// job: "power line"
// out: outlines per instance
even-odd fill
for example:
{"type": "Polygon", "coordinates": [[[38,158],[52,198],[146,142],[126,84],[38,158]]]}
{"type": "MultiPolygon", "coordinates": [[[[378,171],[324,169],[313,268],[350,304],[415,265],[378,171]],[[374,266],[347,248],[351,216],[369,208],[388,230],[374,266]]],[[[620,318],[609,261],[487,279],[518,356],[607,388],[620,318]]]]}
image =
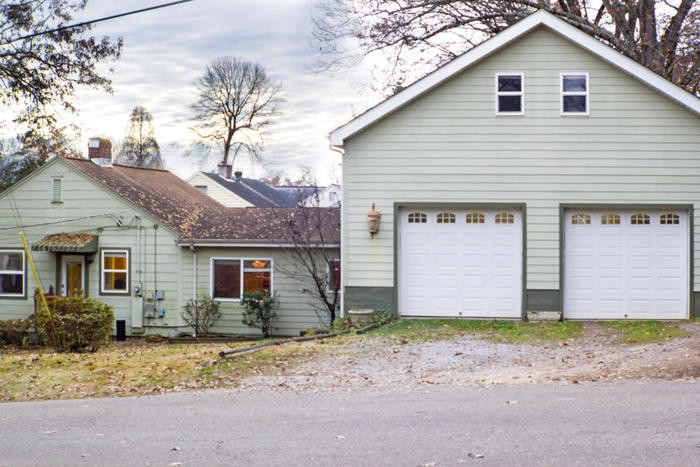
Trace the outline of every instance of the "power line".
{"type": "MultiPolygon", "coordinates": [[[[112,213],[105,213],[96,215],[86,216],[70,219],[64,219],[60,220],[41,223],[25,225],[22,227],[26,228],[57,224],[69,222],[79,220],[101,217],[107,217],[112,219],[119,215],[123,212],[114,212],[112,213]]],[[[19,227],[1,227],[0,231],[9,230],[14,230],[19,227]]],[[[124,211],[123,213],[128,213],[128,211],[124,211]]],[[[16,221],[17,223],[17,217],[15,217],[16,221]]],[[[21,220],[19,222],[21,225],[21,220]]]]}
{"type": "Polygon", "coordinates": [[[78,27],[102,22],[113,19],[127,16],[149,11],[163,8],[193,1],[194,0],[180,0],[141,9],[118,14],[100,18],[94,20],[86,21],[49,30],[34,33],[16,38],[5,43],[10,43],[42,35],[61,31],[78,27]]]}

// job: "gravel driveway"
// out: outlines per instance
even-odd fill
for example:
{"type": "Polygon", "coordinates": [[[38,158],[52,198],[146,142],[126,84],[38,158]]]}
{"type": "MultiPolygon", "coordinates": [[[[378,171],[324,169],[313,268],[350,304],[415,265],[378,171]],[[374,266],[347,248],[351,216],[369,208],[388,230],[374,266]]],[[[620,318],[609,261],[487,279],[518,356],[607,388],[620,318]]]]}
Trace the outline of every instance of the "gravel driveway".
{"type": "Polygon", "coordinates": [[[510,344],[485,341],[472,336],[416,344],[410,343],[402,344],[397,337],[376,337],[343,345],[328,343],[312,343],[320,348],[299,364],[289,368],[282,366],[272,375],[251,376],[240,382],[239,390],[353,391],[361,389],[390,387],[399,388],[413,388],[426,385],[460,385],[473,386],[529,384],[556,381],[575,384],[581,382],[638,378],[652,378],[696,380],[700,378],[700,323],[687,323],[679,325],[688,331],[688,336],[658,343],[642,345],[625,345],[616,343],[611,331],[598,323],[583,323],[583,337],[565,342],[534,344],[510,344]]]}

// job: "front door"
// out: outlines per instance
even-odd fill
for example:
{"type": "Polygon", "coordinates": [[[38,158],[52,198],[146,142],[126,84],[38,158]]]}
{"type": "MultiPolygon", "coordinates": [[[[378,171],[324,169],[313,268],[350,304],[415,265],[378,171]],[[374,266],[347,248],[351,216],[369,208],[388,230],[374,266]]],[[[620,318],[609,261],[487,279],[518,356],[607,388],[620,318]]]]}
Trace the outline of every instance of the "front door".
{"type": "Polygon", "coordinates": [[[62,274],[61,295],[66,296],[76,294],[84,293],[85,287],[85,260],[84,256],[79,256],[67,255],[62,257],[62,274]]]}

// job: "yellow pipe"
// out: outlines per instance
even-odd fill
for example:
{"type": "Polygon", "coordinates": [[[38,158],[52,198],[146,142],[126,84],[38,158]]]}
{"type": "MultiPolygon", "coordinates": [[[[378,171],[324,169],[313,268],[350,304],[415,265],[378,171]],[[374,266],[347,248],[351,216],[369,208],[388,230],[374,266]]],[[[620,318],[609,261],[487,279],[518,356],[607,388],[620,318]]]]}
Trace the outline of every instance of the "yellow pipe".
{"type": "Polygon", "coordinates": [[[43,304],[49,317],[51,324],[55,332],[55,327],[52,316],[47,303],[43,290],[30,253],[24,236],[22,231],[19,232],[21,238],[28,261],[33,272],[34,277],[37,284],[40,295],[42,299],[43,304]]]}

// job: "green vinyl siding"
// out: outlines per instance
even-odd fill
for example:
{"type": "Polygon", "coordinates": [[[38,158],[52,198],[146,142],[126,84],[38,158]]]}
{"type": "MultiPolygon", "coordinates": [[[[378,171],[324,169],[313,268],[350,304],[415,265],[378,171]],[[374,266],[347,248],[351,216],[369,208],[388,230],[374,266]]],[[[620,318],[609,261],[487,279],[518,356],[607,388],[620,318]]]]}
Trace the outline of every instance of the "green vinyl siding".
{"type": "MultiPolygon", "coordinates": [[[[181,294],[180,265],[180,248],[176,246],[174,233],[162,226],[154,228],[156,222],[60,160],[55,160],[8,191],[0,200],[0,249],[22,247],[10,198],[14,199],[22,221],[25,236],[29,245],[49,234],[86,232],[98,234],[99,248],[130,249],[130,294],[121,296],[100,294],[100,263],[99,252],[94,254],[92,263],[86,263],[88,283],[87,294],[114,307],[115,318],[126,320],[128,334],[132,334],[132,309],[141,310],[141,299],[131,292],[134,285],[140,285],[145,294],[153,293],[156,288],[165,292],[165,299],[157,305],[166,311],[164,318],[144,319],[143,324],[157,330],[180,325],[181,294]],[[63,178],[63,203],[51,203],[51,178],[63,178]],[[140,224],[140,234],[136,233],[140,224]]],[[[37,286],[29,266],[27,266],[27,297],[23,300],[0,299],[0,320],[26,316],[33,312],[33,295],[37,286]]],[[[59,256],[51,252],[31,251],[43,287],[47,293],[50,286],[58,291],[57,276],[61,269],[57,263],[59,256]]]]}
{"type": "Polygon", "coordinates": [[[345,141],[343,162],[344,286],[349,287],[394,287],[394,203],[527,203],[526,290],[559,290],[559,205],[566,203],[694,204],[700,202],[700,117],[616,68],[545,28],[538,28],[345,141]],[[588,116],[560,115],[560,76],[561,72],[589,72],[590,103],[588,116]],[[524,73],[524,115],[495,115],[494,75],[495,73],[524,73]],[[367,214],[373,203],[382,215],[380,232],[371,239],[367,231],[367,214]]]}
{"type": "MultiPolygon", "coordinates": [[[[302,292],[303,289],[311,289],[313,286],[307,272],[295,266],[290,253],[275,247],[270,248],[258,247],[253,248],[235,247],[197,247],[197,290],[199,295],[210,296],[211,284],[211,258],[260,259],[269,259],[273,260],[272,285],[274,293],[279,296],[280,304],[275,334],[298,336],[300,331],[310,328],[328,327],[328,324],[321,321],[318,315],[327,316],[319,309],[320,301],[302,292]],[[281,271],[298,271],[294,279],[281,271]]],[[[242,322],[242,306],[236,301],[220,301],[222,316],[211,331],[215,333],[242,335],[258,335],[261,333],[256,329],[245,326],[242,322]]],[[[193,288],[192,283],[192,250],[183,249],[182,263],[183,302],[191,301],[193,288]]]]}

